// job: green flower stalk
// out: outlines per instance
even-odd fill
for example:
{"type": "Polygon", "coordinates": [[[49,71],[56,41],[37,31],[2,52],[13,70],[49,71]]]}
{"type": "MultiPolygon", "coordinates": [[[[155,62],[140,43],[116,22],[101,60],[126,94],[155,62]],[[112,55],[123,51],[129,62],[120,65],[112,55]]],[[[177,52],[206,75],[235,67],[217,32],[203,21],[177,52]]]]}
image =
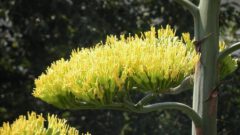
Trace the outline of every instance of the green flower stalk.
{"type": "MultiPolygon", "coordinates": [[[[66,124],[66,120],[62,119],[58,119],[55,115],[48,115],[48,117],[47,124],[44,122],[46,122],[42,115],[38,115],[34,112],[30,113],[28,113],[27,117],[25,116],[21,116],[11,124],[8,123],[10,122],[3,123],[3,125],[4,126],[0,127],[0,135],[80,135],[78,130],[75,129],[66,124]],[[48,125],[47,126],[46,128],[44,125],[48,125]]],[[[86,134],[80,134],[83,135],[91,135],[88,133],[86,134]]]]}
{"type": "Polygon", "coordinates": [[[122,103],[125,96],[132,92],[134,87],[139,92],[162,93],[166,92],[169,88],[177,86],[186,77],[193,74],[194,66],[199,59],[199,55],[195,52],[193,42],[188,33],[184,33],[181,37],[177,37],[174,30],[167,26],[166,29],[162,28],[156,31],[152,26],[150,31],[137,35],[126,37],[122,34],[119,39],[115,36],[108,36],[105,43],[98,43],[95,47],[88,49],[80,49],[73,51],[69,60],[62,59],[55,62],[40,77],[35,80],[36,87],[33,93],[34,96],[58,107],[72,109],[78,107],[80,103],[85,102],[95,106],[108,105],[115,103],[122,103]]]}

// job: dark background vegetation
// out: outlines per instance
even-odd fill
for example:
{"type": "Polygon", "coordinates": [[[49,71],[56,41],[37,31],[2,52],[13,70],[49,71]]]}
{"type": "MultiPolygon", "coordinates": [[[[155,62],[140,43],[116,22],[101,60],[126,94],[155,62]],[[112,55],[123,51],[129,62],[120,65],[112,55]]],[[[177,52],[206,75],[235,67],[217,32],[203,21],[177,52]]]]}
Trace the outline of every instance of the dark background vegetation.
{"type": "MultiPolygon", "coordinates": [[[[147,114],[138,114],[106,110],[83,110],[77,111],[61,110],[34,98],[31,94],[34,88],[34,78],[38,77],[52,62],[63,57],[68,58],[72,49],[84,47],[91,47],[96,43],[102,41],[109,34],[120,34],[137,33],[148,30],[150,26],[162,27],[168,24],[177,29],[178,34],[182,32],[188,32],[193,33],[193,21],[189,13],[180,6],[170,0],[0,0],[0,123],[7,121],[12,121],[17,118],[19,114],[25,114],[29,111],[35,111],[42,114],[53,113],[57,114],[62,118],[66,118],[72,126],[76,127],[81,131],[89,131],[94,135],[189,135],[191,128],[191,121],[179,112],[173,111],[154,112],[147,114]]],[[[223,85],[219,96],[218,131],[219,135],[237,135],[240,124],[240,71],[239,69],[227,78],[227,83],[223,85]]],[[[226,40],[228,43],[239,40],[239,36],[236,31],[240,28],[240,5],[232,2],[222,3],[220,18],[221,34],[221,38],[226,40]]],[[[156,101],[179,101],[191,105],[191,91],[175,96],[168,95],[160,97],[156,101]]]]}

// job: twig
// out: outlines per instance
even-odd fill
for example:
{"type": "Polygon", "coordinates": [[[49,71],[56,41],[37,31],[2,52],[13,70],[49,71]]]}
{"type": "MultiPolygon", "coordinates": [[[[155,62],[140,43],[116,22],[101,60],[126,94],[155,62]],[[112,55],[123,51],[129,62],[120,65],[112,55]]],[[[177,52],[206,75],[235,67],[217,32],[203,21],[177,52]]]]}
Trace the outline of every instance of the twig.
{"type": "Polygon", "coordinates": [[[199,10],[197,6],[195,4],[188,0],[173,0],[175,1],[183,6],[188,9],[193,16],[197,16],[195,15],[198,14],[199,10]]]}
{"type": "Polygon", "coordinates": [[[168,94],[178,94],[187,90],[190,90],[192,88],[193,84],[193,76],[192,75],[187,77],[181,82],[181,84],[176,87],[172,88],[171,88],[165,93],[168,94]]]}
{"type": "Polygon", "coordinates": [[[148,103],[154,98],[158,95],[155,95],[157,94],[151,93],[149,94],[144,97],[134,106],[139,107],[140,107],[148,103]]]}
{"type": "Polygon", "coordinates": [[[221,52],[219,53],[218,58],[218,62],[220,62],[227,56],[237,50],[240,49],[240,42],[238,42],[234,44],[227,48],[221,52]]]}

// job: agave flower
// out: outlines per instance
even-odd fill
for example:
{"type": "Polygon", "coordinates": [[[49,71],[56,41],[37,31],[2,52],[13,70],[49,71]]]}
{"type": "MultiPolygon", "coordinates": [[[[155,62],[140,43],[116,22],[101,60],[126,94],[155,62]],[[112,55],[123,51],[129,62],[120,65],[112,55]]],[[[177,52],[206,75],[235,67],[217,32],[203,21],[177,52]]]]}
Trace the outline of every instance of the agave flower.
{"type": "Polygon", "coordinates": [[[174,30],[167,26],[166,29],[162,28],[156,31],[152,26],[150,31],[140,34],[142,35],[126,36],[122,35],[118,38],[115,36],[108,36],[105,43],[98,43],[95,47],[88,49],[80,49],[73,51],[69,60],[62,59],[55,62],[47,69],[48,70],[35,80],[36,87],[33,93],[34,96],[61,108],[67,108],[71,109],[78,106],[77,102],[87,102],[99,106],[113,103],[114,102],[122,102],[124,96],[130,94],[134,87],[139,92],[163,93],[170,88],[177,85],[187,76],[193,74],[194,66],[199,59],[199,55],[195,52],[193,42],[188,33],[184,33],[181,37],[177,37],[174,30]],[[67,102],[72,104],[64,104],[67,102]]]}
{"type": "MultiPolygon", "coordinates": [[[[70,127],[66,124],[66,120],[62,119],[58,119],[55,115],[48,115],[48,119],[46,124],[46,122],[42,115],[38,115],[34,112],[30,113],[28,113],[27,117],[25,116],[21,116],[11,124],[8,123],[10,122],[3,123],[3,125],[4,126],[0,127],[0,135],[23,135],[21,134],[28,135],[57,135],[55,134],[62,135],[79,135],[79,131],[74,128],[70,127]],[[46,125],[47,125],[47,127],[43,126],[46,125]]],[[[91,135],[88,133],[86,134],[81,134],[84,135],[91,135]]]]}

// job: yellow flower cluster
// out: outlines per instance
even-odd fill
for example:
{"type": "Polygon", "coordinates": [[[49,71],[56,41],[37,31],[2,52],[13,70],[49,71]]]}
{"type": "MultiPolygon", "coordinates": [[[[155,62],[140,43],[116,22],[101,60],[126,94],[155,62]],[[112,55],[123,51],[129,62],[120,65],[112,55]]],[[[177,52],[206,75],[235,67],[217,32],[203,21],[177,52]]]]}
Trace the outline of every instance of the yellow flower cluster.
{"type": "Polygon", "coordinates": [[[189,34],[185,33],[180,38],[175,35],[175,31],[168,26],[166,28],[162,28],[156,31],[152,26],[150,31],[140,34],[142,35],[126,36],[122,35],[118,38],[115,36],[108,36],[105,43],[98,43],[95,47],[88,49],[80,49],[73,51],[69,60],[62,59],[55,62],[40,77],[35,80],[36,87],[33,93],[33,95],[49,103],[62,108],[68,108],[61,104],[66,101],[75,100],[89,102],[95,104],[111,104],[112,102],[121,101],[124,94],[135,88],[140,92],[155,92],[160,93],[171,87],[178,85],[185,77],[193,73],[195,64],[199,58],[193,47],[193,42],[190,38],[189,34]],[[69,96],[73,99],[65,98],[69,96]]]}
{"type": "MultiPolygon", "coordinates": [[[[11,125],[7,122],[8,123],[3,123],[3,125],[4,126],[0,127],[0,135],[79,135],[79,131],[74,128],[70,127],[66,124],[66,120],[62,119],[59,119],[55,116],[54,115],[48,116],[47,124],[45,123],[45,119],[41,116],[43,115],[38,115],[34,112],[30,113],[28,113],[27,117],[25,116],[21,116],[15,121],[11,125]],[[44,125],[47,125],[47,127],[44,127],[44,125]]],[[[86,134],[81,134],[84,135],[91,135],[88,133],[86,134]]]]}

